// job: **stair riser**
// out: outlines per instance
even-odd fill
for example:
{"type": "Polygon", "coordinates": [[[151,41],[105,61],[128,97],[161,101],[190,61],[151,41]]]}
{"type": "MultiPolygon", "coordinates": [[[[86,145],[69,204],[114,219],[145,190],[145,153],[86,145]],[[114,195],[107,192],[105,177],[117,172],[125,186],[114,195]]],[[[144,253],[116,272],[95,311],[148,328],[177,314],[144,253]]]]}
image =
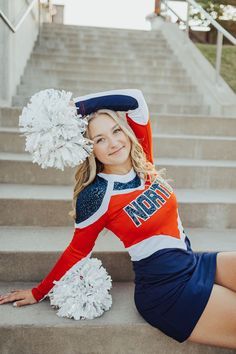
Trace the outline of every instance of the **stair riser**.
{"type": "MultiPolygon", "coordinates": [[[[178,102],[185,99],[185,102],[189,102],[197,104],[202,103],[202,98],[203,96],[195,92],[185,92],[181,91],[180,86],[178,88],[177,78],[174,78],[176,88],[171,87],[169,79],[163,76],[163,77],[156,78],[155,82],[151,82],[145,81],[141,82],[136,79],[129,79],[125,77],[121,77],[115,82],[110,79],[110,81],[105,79],[101,80],[90,77],[89,81],[79,77],[75,80],[62,79],[53,77],[49,80],[45,78],[41,79],[41,80],[33,75],[24,79],[18,87],[16,92],[29,92],[29,89],[33,91],[40,88],[50,87],[57,88],[62,88],[69,91],[79,92],[79,95],[89,92],[97,92],[94,90],[103,90],[105,86],[106,90],[126,88],[143,88],[146,97],[148,101],[153,100],[152,102],[156,102],[155,98],[163,98],[171,96],[172,101],[177,101],[178,102]],[[36,84],[32,84],[33,80],[36,84]]],[[[173,81],[172,77],[171,81],[173,81]]]]}
{"type": "MultiPolygon", "coordinates": [[[[76,97],[76,93],[79,93],[81,95],[86,94],[93,91],[93,92],[107,90],[111,89],[111,87],[114,89],[118,89],[125,86],[125,87],[136,86],[136,84],[125,84],[121,82],[119,83],[106,83],[98,85],[95,81],[94,84],[92,82],[85,87],[82,84],[83,88],[82,90],[79,81],[78,86],[74,88],[66,85],[61,82],[61,84],[57,83],[51,83],[51,85],[45,83],[39,82],[37,86],[35,85],[23,84],[18,87],[17,94],[24,96],[28,96],[31,91],[33,94],[39,91],[44,89],[53,87],[55,89],[62,90],[62,89],[67,91],[74,92],[74,96],[76,97]]],[[[152,93],[148,93],[148,101],[152,101],[158,104],[169,104],[184,105],[187,99],[189,104],[202,105],[203,103],[203,98],[199,95],[197,96],[193,94],[188,96],[186,99],[186,95],[175,95],[171,94],[152,93]]],[[[150,109],[152,108],[150,105],[150,109]]]]}
{"type": "Polygon", "coordinates": [[[102,81],[109,81],[111,78],[111,74],[114,81],[115,76],[120,81],[124,75],[127,82],[134,82],[140,86],[149,81],[148,89],[151,93],[151,91],[156,90],[163,93],[167,93],[174,94],[179,93],[192,94],[196,94],[196,88],[191,85],[174,83],[176,84],[171,84],[167,82],[160,84],[156,84],[156,79],[159,80],[161,76],[158,76],[154,81],[154,76],[149,75],[140,75],[137,78],[137,74],[132,75],[124,73],[118,74],[118,75],[111,73],[106,73],[106,75],[96,72],[92,73],[91,71],[86,72],[76,73],[68,71],[66,75],[63,71],[58,70],[53,71],[46,69],[41,70],[31,67],[31,69],[26,72],[21,80],[22,84],[29,82],[29,78],[31,81],[33,77],[36,81],[36,79],[44,79],[50,77],[54,80],[56,79],[65,80],[71,80],[71,79],[75,81],[74,86],[70,85],[71,92],[78,86],[78,79],[81,86],[81,81],[85,80],[86,84],[91,81],[97,80],[102,81]],[[76,75],[76,81],[74,79],[76,75]]]}
{"type": "MultiPolygon", "coordinates": [[[[74,63],[72,62],[68,63],[64,61],[58,62],[49,59],[45,60],[35,57],[28,62],[30,68],[32,67],[36,73],[40,69],[56,70],[60,70],[64,72],[64,75],[67,75],[67,73],[71,73],[75,76],[77,72],[86,73],[91,71],[100,72],[105,75],[110,73],[113,74],[133,74],[142,77],[142,75],[152,75],[159,74],[160,70],[170,70],[171,75],[173,73],[172,70],[176,71],[179,67],[178,63],[175,68],[175,64],[169,61],[167,62],[159,59],[151,66],[144,66],[136,62],[132,63],[131,65],[128,63],[120,61],[120,63],[114,63],[110,61],[105,65],[103,61],[97,60],[92,60],[88,61],[81,58],[74,63]]],[[[189,79],[185,82],[188,83],[189,79]]]]}
{"type": "Polygon", "coordinates": [[[185,139],[170,137],[171,138],[163,137],[153,137],[153,144],[154,152],[155,156],[160,157],[180,158],[201,159],[226,160],[236,160],[236,140],[228,141],[230,140],[209,140],[205,139],[203,140],[195,138],[185,139]]]}
{"type": "Polygon", "coordinates": [[[125,53],[120,52],[114,53],[111,51],[106,53],[102,51],[90,52],[84,52],[80,51],[72,52],[65,50],[40,50],[38,48],[36,52],[36,49],[32,55],[32,58],[35,58],[36,56],[43,57],[47,60],[47,58],[53,58],[57,62],[58,58],[68,62],[72,61],[76,61],[81,58],[87,60],[93,59],[94,60],[101,60],[106,63],[114,60],[120,60],[131,61],[138,60],[140,63],[144,61],[150,64],[154,62],[159,59],[164,61],[168,61],[171,54],[165,51],[164,52],[157,52],[156,55],[148,53],[142,52],[144,53],[136,53],[132,51],[125,53]]]}
{"type": "Polygon", "coordinates": [[[63,40],[63,41],[54,40],[50,40],[34,48],[34,53],[45,53],[47,54],[53,52],[53,54],[58,53],[66,54],[70,55],[83,53],[82,54],[100,55],[104,55],[109,57],[118,55],[119,57],[121,54],[125,55],[130,52],[131,52],[138,57],[152,57],[157,55],[162,52],[166,53],[171,53],[170,49],[165,43],[161,43],[158,48],[151,47],[147,52],[147,48],[146,44],[144,45],[130,43],[128,42],[119,44],[118,42],[115,46],[111,46],[110,43],[100,43],[93,45],[93,43],[87,44],[81,43],[81,40],[72,42],[63,40]]]}
{"type": "MultiPolygon", "coordinates": [[[[31,281],[40,282],[52,268],[60,256],[61,252],[22,252],[19,251],[15,252],[0,252],[0,277],[1,281],[31,281]]],[[[99,252],[93,251],[91,258],[92,257],[99,258],[107,271],[111,276],[113,281],[134,281],[134,274],[129,254],[126,252],[99,252]]]]}
{"type": "Polygon", "coordinates": [[[82,30],[81,32],[77,31],[52,31],[54,30],[44,31],[44,29],[41,33],[42,42],[44,42],[44,39],[50,41],[59,41],[61,40],[69,42],[75,42],[82,41],[86,43],[92,42],[94,44],[100,41],[100,42],[105,43],[109,43],[114,47],[117,43],[120,44],[126,42],[138,45],[142,45],[145,41],[146,45],[152,47],[154,40],[160,42],[160,45],[168,43],[162,36],[152,35],[152,32],[148,32],[144,33],[139,31],[137,39],[137,34],[127,33],[123,33],[117,32],[115,33],[111,31],[110,34],[100,31],[90,31],[92,32],[82,30]],[[115,34],[115,40],[113,39],[115,34]]]}
{"type": "MultiPolygon", "coordinates": [[[[186,104],[186,105],[163,104],[160,104],[156,105],[149,105],[151,111],[153,111],[157,112],[157,116],[159,114],[191,114],[202,115],[209,114],[209,107],[207,106],[190,105],[186,104]]],[[[28,104],[31,96],[27,95],[21,96],[22,95],[13,96],[12,102],[12,106],[18,106],[22,107],[28,104]]],[[[33,91],[32,96],[34,92],[33,91]]]]}
{"type": "Polygon", "coordinates": [[[159,54],[155,56],[155,60],[153,57],[138,57],[131,53],[125,56],[117,56],[119,55],[109,57],[105,56],[99,55],[93,57],[88,54],[83,56],[81,54],[76,56],[76,55],[72,56],[59,54],[57,55],[38,53],[34,53],[30,56],[32,60],[37,59],[36,58],[50,62],[61,63],[73,63],[82,64],[83,62],[94,63],[94,64],[98,63],[106,65],[115,65],[119,64],[122,60],[123,64],[130,65],[130,66],[134,65],[142,67],[142,66],[147,65],[151,67],[157,67],[158,60],[164,61],[168,61],[169,56],[163,54],[159,54]]]}
{"type": "Polygon", "coordinates": [[[178,85],[178,80],[180,80],[180,77],[171,77],[168,75],[161,75],[149,84],[148,82],[141,82],[135,79],[128,80],[125,76],[116,81],[108,80],[107,81],[94,78],[89,80],[80,79],[76,80],[60,79],[56,78],[49,80],[42,79],[37,81],[34,76],[25,83],[21,83],[17,88],[17,92],[24,92],[28,93],[30,89],[33,93],[35,89],[46,88],[51,87],[60,89],[61,88],[72,91],[75,90],[83,93],[86,92],[90,93],[92,92],[96,92],[96,90],[126,89],[133,88],[142,89],[149,104],[150,104],[150,101],[156,103],[156,98],[162,96],[167,96],[171,95],[171,99],[180,98],[185,98],[185,104],[189,102],[189,98],[194,98],[198,103],[200,95],[195,93],[188,93],[180,92],[179,87],[176,91],[179,93],[173,93],[173,90],[168,90],[168,84],[170,87],[171,84],[178,85]],[[162,93],[158,92],[158,87],[163,87],[162,93]]]}
{"type": "Polygon", "coordinates": [[[152,121],[152,129],[153,133],[168,134],[182,134],[191,135],[214,136],[220,136],[235,137],[236,125],[236,119],[224,118],[218,118],[207,116],[202,119],[195,117],[174,116],[172,117],[168,116],[162,117],[153,110],[150,114],[152,121]]]}
{"type": "MultiPolygon", "coordinates": [[[[60,318],[61,324],[53,326],[51,325],[47,326],[39,324],[31,326],[25,325],[1,328],[1,334],[0,338],[2,351],[2,354],[36,354],[49,353],[50,347],[50,354],[74,354],[128,354],[132,353],[139,354],[167,353],[172,354],[183,354],[183,344],[186,353],[197,354],[234,354],[233,350],[187,343],[181,344],[174,340],[172,340],[160,331],[146,322],[140,323],[141,317],[135,307],[135,318],[131,319],[130,324],[120,322],[119,318],[115,319],[113,323],[97,324],[96,319],[84,321],[76,321],[69,319],[64,319],[60,318]],[[140,319],[136,325],[136,317],[140,319]]],[[[50,308],[49,300],[43,311],[52,311],[56,317],[56,310],[50,308]]],[[[18,312],[24,311],[24,309],[12,309],[18,312]]],[[[106,319],[106,313],[104,313],[102,318],[106,319]]],[[[135,306],[133,298],[131,306],[135,306]]],[[[113,306],[117,305],[114,302],[113,306]]],[[[37,304],[35,306],[41,306],[37,304]]]]}
{"type": "MultiPolygon", "coordinates": [[[[154,156],[160,158],[165,157],[176,158],[207,159],[232,160],[236,160],[236,140],[231,141],[225,140],[204,140],[193,138],[188,139],[184,139],[172,137],[160,137],[153,137],[153,142],[154,156]]],[[[25,137],[18,133],[4,132],[0,132],[0,150],[3,152],[14,152],[18,153],[25,152],[25,137]]]]}
{"type": "MultiPolygon", "coordinates": [[[[150,111],[150,115],[152,122],[152,129],[153,133],[166,134],[173,134],[202,135],[223,136],[234,137],[236,129],[236,119],[226,118],[204,117],[203,119],[198,117],[170,116],[161,116],[154,111],[150,111]]],[[[12,108],[0,108],[0,126],[5,127],[18,127],[19,119],[22,109],[12,108]]]]}
{"type": "Polygon", "coordinates": [[[161,32],[154,33],[154,31],[126,29],[116,28],[105,28],[99,27],[81,26],[73,28],[74,29],[65,27],[61,28],[52,28],[51,23],[48,28],[45,27],[45,23],[43,29],[42,27],[41,35],[56,38],[60,35],[61,36],[65,35],[65,38],[76,38],[81,37],[79,38],[86,39],[91,38],[95,39],[99,38],[104,40],[107,38],[114,42],[118,42],[120,40],[133,40],[136,42],[140,42],[141,39],[151,40],[166,41],[161,32]]]}
{"type": "MultiPolygon", "coordinates": [[[[40,78],[48,83],[49,79],[54,82],[55,80],[69,82],[71,85],[76,86],[76,83],[83,80],[85,85],[89,81],[97,81],[101,82],[103,81],[107,82],[116,80],[120,81],[137,83],[141,85],[148,83],[151,87],[155,85],[156,81],[162,77],[170,76],[171,74],[179,76],[179,71],[160,68],[157,74],[147,75],[137,75],[137,73],[134,74],[126,72],[122,72],[118,73],[114,70],[109,72],[104,68],[104,72],[99,72],[95,68],[87,71],[84,70],[80,72],[65,72],[57,70],[42,70],[35,66],[35,67],[28,69],[21,80],[21,83],[25,83],[33,80],[31,79],[37,80],[40,78]]],[[[190,88],[194,86],[189,85],[185,85],[186,88],[190,88]]]]}
{"type": "MultiPolygon", "coordinates": [[[[40,200],[34,199],[30,200],[18,199],[1,199],[1,225],[24,226],[71,226],[73,220],[68,215],[68,213],[71,209],[71,201],[65,200],[40,200]]],[[[236,213],[236,204],[227,204],[215,202],[210,204],[204,203],[183,203],[179,202],[179,209],[182,222],[185,227],[203,227],[216,229],[221,228],[236,228],[236,221],[235,217],[236,213]]]]}
{"type": "MultiPolygon", "coordinates": [[[[194,167],[190,166],[169,166],[160,164],[155,168],[159,169],[165,167],[167,170],[167,178],[172,178],[174,181],[170,183],[176,188],[224,188],[227,184],[227,188],[236,188],[236,169],[228,167],[202,167],[198,166],[194,167]]],[[[43,169],[39,166],[31,162],[19,161],[0,161],[0,168],[1,172],[0,177],[0,183],[26,184],[25,183],[36,185],[74,185],[74,177],[76,169],[66,169],[62,172],[55,169],[43,169]]]]}

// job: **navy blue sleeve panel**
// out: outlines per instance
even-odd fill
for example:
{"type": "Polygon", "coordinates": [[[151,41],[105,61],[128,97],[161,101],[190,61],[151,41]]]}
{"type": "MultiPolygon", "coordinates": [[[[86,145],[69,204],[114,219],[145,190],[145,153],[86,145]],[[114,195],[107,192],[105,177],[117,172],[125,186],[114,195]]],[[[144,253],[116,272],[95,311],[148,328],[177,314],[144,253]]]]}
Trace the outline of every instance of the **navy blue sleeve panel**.
{"type": "Polygon", "coordinates": [[[76,224],[80,224],[87,220],[91,220],[92,224],[94,214],[102,212],[106,212],[105,211],[103,203],[107,188],[108,182],[102,178],[97,175],[94,181],[83,189],[79,194],[77,198],[76,205],[76,224]]]}
{"type": "Polygon", "coordinates": [[[124,111],[133,110],[137,108],[138,106],[138,102],[135,98],[125,95],[112,94],[108,95],[85,99],[75,102],[75,104],[77,108],[77,113],[82,115],[83,116],[90,114],[93,112],[95,112],[100,109],[110,109],[114,111],[124,111]]]}
{"type": "Polygon", "coordinates": [[[130,118],[134,121],[139,124],[146,125],[149,119],[149,112],[147,104],[143,95],[142,91],[138,89],[115,89],[117,90],[112,90],[93,93],[82,96],[77,97],[73,99],[77,109],[77,113],[83,116],[87,115],[100,109],[110,109],[114,111],[120,111],[127,112],[130,118]]]}
{"type": "Polygon", "coordinates": [[[110,109],[114,111],[126,111],[135,109],[138,107],[138,103],[136,99],[132,97],[123,95],[109,95],[107,96],[106,96],[90,98],[86,100],[76,102],[75,104],[77,108],[77,113],[82,115],[83,116],[84,116],[93,112],[95,112],[103,108],[110,109]]]}

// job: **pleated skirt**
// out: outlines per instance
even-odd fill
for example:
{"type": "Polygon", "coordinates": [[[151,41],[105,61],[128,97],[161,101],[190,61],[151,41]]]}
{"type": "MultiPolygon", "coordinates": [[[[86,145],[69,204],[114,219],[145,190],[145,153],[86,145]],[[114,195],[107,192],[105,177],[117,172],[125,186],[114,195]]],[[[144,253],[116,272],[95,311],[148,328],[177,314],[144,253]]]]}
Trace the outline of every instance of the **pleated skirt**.
{"type": "Polygon", "coordinates": [[[207,304],[215,281],[216,265],[217,252],[192,252],[190,241],[186,235],[185,241],[187,246],[187,250],[175,248],[169,248],[157,251],[148,257],[138,261],[133,261],[133,269],[135,273],[135,286],[134,299],[136,307],[141,316],[151,325],[157,328],[170,337],[181,343],[188,339],[197,323],[207,304]]]}

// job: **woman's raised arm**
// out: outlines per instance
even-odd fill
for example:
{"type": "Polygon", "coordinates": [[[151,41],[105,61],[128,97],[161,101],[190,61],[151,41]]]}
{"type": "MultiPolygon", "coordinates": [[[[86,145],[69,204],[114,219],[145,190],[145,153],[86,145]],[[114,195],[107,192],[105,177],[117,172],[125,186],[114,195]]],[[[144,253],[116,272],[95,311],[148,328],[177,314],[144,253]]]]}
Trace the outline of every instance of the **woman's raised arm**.
{"type": "Polygon", "coordinates": [[[141,90],[135,89],[120,89],[118,90],[114,90],[99,92],[77,97],[73,99],[75,105],[77,109],[77,113],[83,116],[87,115],[101,109],[110,109],[114,111],[122,111],[126,112],[127,121],[137,137],[145,152],[148,160],[153,164],[153,156],[152,133],[148,107],[141,90]]]}

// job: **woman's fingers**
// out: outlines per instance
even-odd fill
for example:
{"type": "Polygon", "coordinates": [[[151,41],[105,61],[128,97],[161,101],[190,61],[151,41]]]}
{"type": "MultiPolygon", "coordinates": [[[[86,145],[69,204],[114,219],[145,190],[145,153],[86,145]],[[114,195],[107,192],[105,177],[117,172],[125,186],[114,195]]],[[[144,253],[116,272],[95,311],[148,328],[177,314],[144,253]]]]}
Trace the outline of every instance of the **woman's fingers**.
{"type": "Polygon", "coordinates": [[[25,291],[22,289],[13,289],[15,290],[11,290],[10,292],[3,295],[0,295],[0,299],[4,298],[12,294],[13,293],[21,291],[25,291]]]}
{"type": "Polygon", "coordinates": [[[14,307],[19,307],[30,304],[29,301],[24,299],[24,300],[19,301],[15,301],[13,304],[14,307]]]}
{"type": "Polygon", "coordinates": [[[20,299],[24,298],[23,294],[15,293],[11,294],[6,294],[5,296],[1,297],[0,301],[0,305],[1,304],[14,301],[15,300],[22,300],[20,299]]]}
{"type": "Polygon", "coordinates": [[[21,290],[17,289],[16,291],[11,291],[11,293],[6,294],[2,296],[0,296],[0,305],[6,303],[15,301],[14,302],[13,306],[19,307],[24,305],[37,303],[37,301],[34,297],[32,293],[31,289],[21,290]]]}

